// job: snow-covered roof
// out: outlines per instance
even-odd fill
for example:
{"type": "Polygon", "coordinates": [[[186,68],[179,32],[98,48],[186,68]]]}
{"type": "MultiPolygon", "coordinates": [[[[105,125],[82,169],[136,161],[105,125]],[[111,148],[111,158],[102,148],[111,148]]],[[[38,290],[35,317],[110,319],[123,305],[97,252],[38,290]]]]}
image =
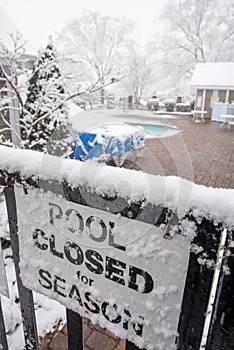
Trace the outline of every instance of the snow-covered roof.
{"type": "MultiPolygon", "coordinates": [[[[5,45],[10,48],[12,48],[12,41],[10,35],[11,34],[15,34],[16,32],[20,32],[19,30],[14,23],[2,8],[0,5],[0,39],[3,43],[5,45]]],[[[26,40],[27,41],[26,46],[26,53],[30,55],[36,54],[35,53],[36,51],[33,47],[27,40],[23,35],[24,40],[26,40]]]]}
{"type": "Polygon", "coordinates": [[[229,89],[234,90],[234,62],[213,62],[211,63],[198,63],[196,66],[191,82],[191,87],[196,88],[219,89],[217,88],[229,89]]]}

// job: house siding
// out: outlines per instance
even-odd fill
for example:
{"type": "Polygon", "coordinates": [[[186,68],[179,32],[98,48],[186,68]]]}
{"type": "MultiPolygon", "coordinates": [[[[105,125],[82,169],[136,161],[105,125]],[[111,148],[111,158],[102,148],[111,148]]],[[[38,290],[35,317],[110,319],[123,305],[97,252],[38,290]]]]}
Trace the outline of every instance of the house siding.
{"type": "Polygon", "coordinates": [[[229,91],[229,102],[232,103],[230,102],[234,103],[234,90],[230,90],[232,91],[229,91]]]}
{"type": "Polygon", "coordinates": [[[219,102],[225,103],[226,101],[226,96],[227,90],[219,90],[218,92],[219,102]]]}
{"type": "MultiPolygon", "coordinates": [[[[203,94],[204,90],[206,90],[205,97],[204,110],[207,112],[206,117],[207,119],[211,119],[212,115],[213,104],[218,102],[225,103],[227,94],[227,89],[218,90],[208,89],[198,89],[196,95],[196,104],[195,109],[200,110],[202,109],[203,101],[203,94]]],[[[229,93],[228,103],[234,103],[234,90],[230,90],[229,93]]]]}
{"type": "Polygon", "coordinates": [[[212,109],[212,102],[213,90],[206,90],[206,96],[205,101],[204,110],[207,112],[206,117],[207,118],[211,119],[212,109]]]}
{"type": "Polygon", "coordinates": [[[196,102],[196,108],[197,110],[201,110],[202,106],[203,90],[199,89],[198,91],[197,89],[196,102]]]}

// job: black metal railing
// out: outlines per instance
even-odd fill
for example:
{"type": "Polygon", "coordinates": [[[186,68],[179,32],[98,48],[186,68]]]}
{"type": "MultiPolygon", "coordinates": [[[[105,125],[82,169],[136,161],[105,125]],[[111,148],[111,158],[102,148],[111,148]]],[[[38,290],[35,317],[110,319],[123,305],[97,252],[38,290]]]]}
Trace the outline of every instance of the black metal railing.
{"type": "MultiPolygon", "coordinates": [[[[192,242],[181,311],[178,327],[178,336],[175,340],[178,350],[201,350],[202,336],[210,294],[214,273],[214,267],[209,266],[208,261],[216,261],[222,232],[224,228],[222,222],[218,223],[209,218],[195,219],[192,210],[187,212],[185,219],[196,224],[196,235],[192,242]],[[200,246],[199,252],[193,248],[200,246]]],[[[17,279],[26,350],[35,350],[39,348],[32,291],[23,286],[20,276],[19,261],[20,263],[18,235],[17,210],[14,187],[16,181],[22,185],[27,192],[27,187],[38,188],[58,193],[61,186],[54,181],[40,181],[34,178],[23,177],[18,173],[10,174],[5,171],[0,171],[0,185],[4,187],[4,191],[7,209],[10,231],[10,237],[17,279]]],[[[204,350],[229,350],[234,348],[234,281],[233,240],[234,232],[229,230],[226,242],[221,274],[217,288],[215,303],[209,327],[209,335],[204,350]]],[[[169,229],[165,234],[170,234],[170,228],[178,224],[178,218],[175,212],[163,207],[147,204],[143,206],[141,202],[129,203],[125,198],[104,198],[94,191],[90,192],[87,188],[79,188],[74,189],[64,181],[62,185],[62,191],[67,201],[76,203],[113,213],[121,211],[121,215],[134,220],[138,220],[158,226],[162,224],[169,229]]],[[[68,345],[68,350],[80,350],[84,348],[83,340],[82,317],[73,311],[67,309],[68,345]]],[[[8,348],[3,315],[0,302],[0,349],[7,350],[8,348]]],[[[139,348],[130,341],[126,341],[126,350],[134,350],[139,348]]]]}

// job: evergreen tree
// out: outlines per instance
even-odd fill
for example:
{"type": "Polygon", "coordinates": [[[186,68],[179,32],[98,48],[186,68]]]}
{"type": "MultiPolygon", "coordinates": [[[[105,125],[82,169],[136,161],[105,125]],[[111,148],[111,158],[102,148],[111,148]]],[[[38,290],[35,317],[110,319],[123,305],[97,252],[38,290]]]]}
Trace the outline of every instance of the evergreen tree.
{"type": "Polygon", "coordinates": [[[63,80],[56,61],[56,53],[54,49],[52,41],[50,41],[46,48],[39,56],[34,68],[34,71],[29,82],[29,83],[22,121],[21,122],[22,138],[24,142],[24,147],[29,147],[35,150],[44,151],[52,153],[61,154],[61,152],[66,150],[66,141],[63,140],[68,134],[69,128],[68,113],[64,104],[65,95],[65,91],[63,87],[63,80]]]}

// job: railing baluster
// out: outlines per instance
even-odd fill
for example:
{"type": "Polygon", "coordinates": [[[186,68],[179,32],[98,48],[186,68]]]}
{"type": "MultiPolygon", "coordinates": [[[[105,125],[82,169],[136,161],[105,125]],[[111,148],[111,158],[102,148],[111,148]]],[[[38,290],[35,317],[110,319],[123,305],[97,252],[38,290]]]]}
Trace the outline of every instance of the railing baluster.
{"type": "Polygon", "coordinates": [[[220,270],[220,278],[216,298],[214,305],[214,312],[212,316],[211,326],[209,333],[208,343],[206,347],[207,350],[214,350],[218,349],[227,350],[234,348],[234,299],[233,295],[234,285],[234,260],[233,262],[234,250],[233,244],[234,238],[234,231],[228,230],[228,237],[226,243],[224,247],[224,256],[222,262],[222,266],[220,270]]]}
{"type": "Polygon", "coordinates": [[[79,314],[71,310],[67,309],[66,311],[67,315],[67,323],[68,343],[68,350],[83,350],[83,335],[82,318],[79,314]]]}
{"type": "Polygon", "coordinates": [[[19,252],[18,230],[17,217],[17,213],[16,202],[13,184],[9,183],[4,189],[6,204],[8,215],[9,224],[11,241],[14,262],[20,303],[25,341],[25,350],[38,350],[38,341],[36,323],[32,291],[24,287],[21,281],[20,276],[19,261],[20,263],[19,252]]]}

